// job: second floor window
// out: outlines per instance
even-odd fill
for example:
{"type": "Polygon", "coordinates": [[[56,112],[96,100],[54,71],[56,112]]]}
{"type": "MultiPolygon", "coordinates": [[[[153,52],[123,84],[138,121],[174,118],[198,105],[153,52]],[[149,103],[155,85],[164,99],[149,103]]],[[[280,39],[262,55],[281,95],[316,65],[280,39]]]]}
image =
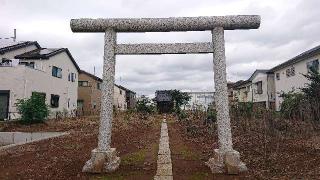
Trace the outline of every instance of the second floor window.
{"type": "Polygon", "coordinates": [[[62,78],[62,69],[54,66],[52,68],[52,76],[60,78],[62,78]]]}
{"type": "Polygon", "coordinates": [[[101,90],[101,83],[97,83],[97,89],[100,90],[101,90]]]}
{"type": "Polygon", "coordinates": [[[276,73],[276,80],[280,80],[280,73],[276,73]]]}
{"type": "Polygon", "coordinates": [[[78,81],[78,86],[81,87],[88,87],[89,85],[88,81],[78,81]]]}
{"type": "Polygon", "coordinates": [[[308,71],[312,70],[312,69],[318,72],[319,72],[319,60],[318,59],[308,62],[307,63],[307,67],[308,71]]]}
{"type": "Polygon", "coordinates": [[[262,94],[263,93],[262,88],[262,81],[260,81],[256,83],[257,90],[256,93],[258,94],[262,94]]]}
{"type": "Polygon", "coordinates": [[[289,77],[296,75],[295,74],[295,67],[291,67],[291,68],[286,69],[286,76],[289,77]]]}
{"type": "Polygon", "coordinates": [[[75,82],[76,78],[76,74],[74,73],[69,73],[68,80],[72,82],[75,82]]]}

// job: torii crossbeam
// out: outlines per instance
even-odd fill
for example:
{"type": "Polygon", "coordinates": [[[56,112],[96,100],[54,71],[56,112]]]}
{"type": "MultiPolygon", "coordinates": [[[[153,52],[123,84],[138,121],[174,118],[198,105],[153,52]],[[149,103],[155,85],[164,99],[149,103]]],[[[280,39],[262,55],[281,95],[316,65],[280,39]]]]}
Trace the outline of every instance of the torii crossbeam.
{"type": "Polygon", "coordinates": [[[98,142],[98,147],[92,151],[92,157],[86,164],[83,169],[84,172],[110,172],[116,170],[120,163],[120,158],[116,156],[116,149],[110,147],[113,112],[113,92],[115,69],[115,59],[116,55],[149,54],[177,54],[200,53],[213,53],[214,73],[214,79],[216,94],[217,123],[218,127],[219,149],[215,149],[215,155],[206,163],[211,169],[213,173],[222,173],[237,174],[247,169],[244,163],[241,162],[239,153],[233,149],[230,122],[228,99],[226,75],[225,45],[224,36],[224,30],[247,29],[257,29],[260,25],[260,16],[256,15],[236,15],[234,16],[185,17],[157,18],[119,18],[97,19],[72,19],[70,25],[73,32],[88,32],[95,33],[100,32],[105,33],[104,58],[102,95],[101,114],[98,142]],[[182,31],[206,31],[208,30],[212,31],[212,42],[198,43],[183,43],[145,44],[116,44],[116,34],[119,32],[159,32],[182,31]]]}

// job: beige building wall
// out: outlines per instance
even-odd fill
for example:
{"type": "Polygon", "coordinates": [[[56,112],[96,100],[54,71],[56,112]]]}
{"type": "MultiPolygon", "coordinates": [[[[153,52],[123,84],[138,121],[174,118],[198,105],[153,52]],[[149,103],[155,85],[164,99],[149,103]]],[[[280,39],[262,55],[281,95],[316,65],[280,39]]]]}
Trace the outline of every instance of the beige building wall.
{"type": "Polygon", "coordinates": [[[103,83],[100,81],[95,79],[88,75],[84,73],[80,73],[79,76],[79,81],[86,81],[88,82],[88,86],[79,86],[78,89],[78,101],[79,103],[83,103],[81,108],[80,106],[79,108],[86,114],[93,114],[97,115],[100,113],[101,105],[101,91],[102,90],[98,89],[98,83],[103,83]]]}
{"type": "MultiPolygon", "coordinates": [[[[101,97],[102,93],[100,89],[97,88],[97,84],[102,82],[91,76],[85,73],[80,73],[79,77],[79,81],[87,81],[89,86],[85,87],[79,87],[78,90],[78,102],[83,102],[82,107],[79,107],[87,114],[99,114],[101,109],[101,97]]],[[[114,87],[114,96],[113,100],[114,106],[117,109],[122,110],[126,110],[127,108],[126,95],[126,91],[125,90],[120,88],[116,85],[114,87]]]]}

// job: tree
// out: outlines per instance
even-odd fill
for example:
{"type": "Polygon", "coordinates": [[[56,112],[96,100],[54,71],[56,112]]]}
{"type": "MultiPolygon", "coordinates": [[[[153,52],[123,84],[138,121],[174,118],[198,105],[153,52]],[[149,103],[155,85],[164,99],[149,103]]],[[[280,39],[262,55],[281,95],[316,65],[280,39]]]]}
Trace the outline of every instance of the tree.
{"type": "Polygon", "coordinates": [[[178,90],[174,89],[176,90],[171,90],[170,92],[172,99],[172,103],[173,101],[175,108],[174,106],[174,110],[178,113],[181,111],[181,107],[182,105],[186,105],[190,99],[191,97],[187,94],[189,93],[183,92],[182,92],[179,90],[178,90]]]}
{"type": "Polygon", "coordinates": [[[309,74],[303,75],[311,82],[305,85],[307,86],[301,89],[304,94],[305,94],[306,98],[310,104],[314,120],[320,121],[320,74],[317,69],[312,69],[307,73],[309,74]]]}
{"type": "Polygon", "coordinates": [[[20,119],[22,123],[27,124],[39,123],[44,121],[48,116],[49,114],[49,109],[47,105],[45,103],[45,97],[40,93],[33,93],[31,97],[28,99],[19,99],[16,104],[19,114],[20,112],[21,117],[20,119]]]}

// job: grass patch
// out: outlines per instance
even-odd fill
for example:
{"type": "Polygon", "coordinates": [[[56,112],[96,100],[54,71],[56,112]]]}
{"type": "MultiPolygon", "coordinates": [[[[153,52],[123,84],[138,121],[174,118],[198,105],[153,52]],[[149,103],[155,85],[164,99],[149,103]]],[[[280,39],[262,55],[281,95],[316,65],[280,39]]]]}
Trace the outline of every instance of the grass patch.
{"type": "Polygon", "coordinates": [[[119,173],[108,174],[101,176],[90,178],[92,180],[123,180],[128,179],[128,177],[136,176],[137,175],[142,174],[139,172],[129,172],[123,173],[117,172],[119,173]]]}
{"type": "Polygon", "coordinates": [[[139,150],[139,151],[124,155],[125,156],[121,157],[121,163],[124,165],[139,165],[143,164],[144,160],[145,162],[146,154],[146,150],[144,149],[143,149],[139,150]]]}
{"type": "Polygon", "coordinates": [[[183,159],[190,160],[199,160],[200,158],[200,156],[196,153],[195,153],[185,146],[183,147],[181,147],[179,155],[180,153],[181,155],[183,158],[183,159]]]}
{"type": "Polygon", "coordinates": [[[208,172],[197,172],[193,174],[192,174],[190,178],[188,179],[193,180],[198,180],[207,179],[209,176],[208,172]]]}

